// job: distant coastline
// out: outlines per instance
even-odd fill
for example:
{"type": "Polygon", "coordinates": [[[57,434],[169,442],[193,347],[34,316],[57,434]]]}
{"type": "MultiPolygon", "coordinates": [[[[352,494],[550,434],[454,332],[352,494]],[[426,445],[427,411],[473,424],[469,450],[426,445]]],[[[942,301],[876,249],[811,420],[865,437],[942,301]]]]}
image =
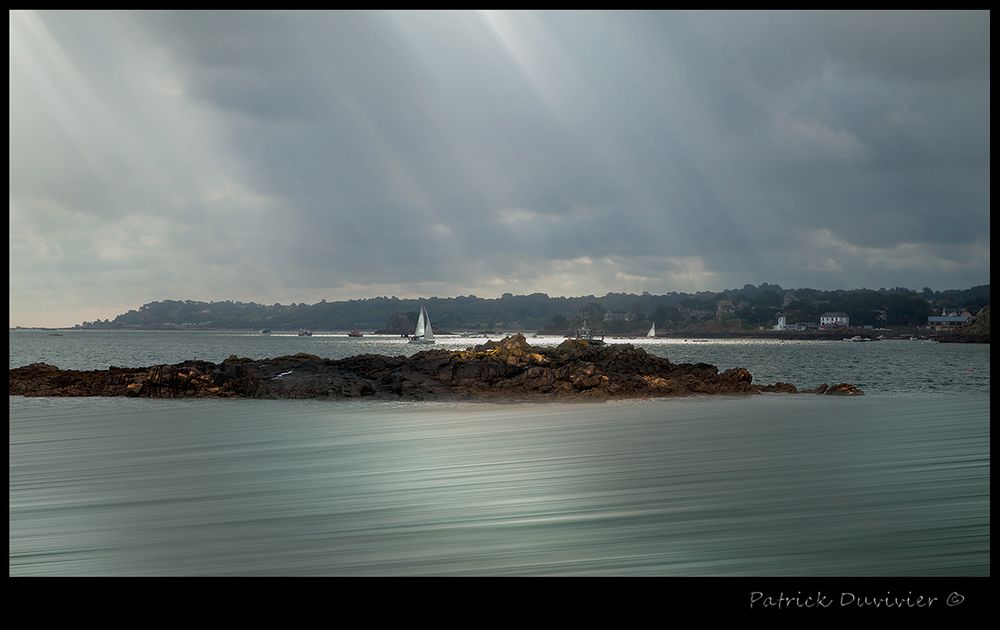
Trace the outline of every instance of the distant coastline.
{"type": "MultiPolygon", "coordinates": [[[[943,342],[976,343],[990,343],[988,334],[963,335],[956,333],[929,331],[915,326],[903,329],[847,329],[832,331],[775,331],[771,330],[757,331],[665,331],[657,334],[655,339],[760,340],[803,341],[838,341],[858,335],[866,339],[891,341],[917,339],[943,342]]],[[[11,327],[9,331],[73,332],[180,332],[233,333],[253,334],[260,332],[256,329],[244,328],[180,328],[171,326],[151,327],[86,329],[74,327],[49,328],[45,327],[11,327]]],[[[461,335],[473,337],[522,334],[528,337],[535,335],[543,337],[560,337],[569,338],[573,336],[541,331],[492,331],[486,332],[460,329],[453,332],[444,331],[435,334],[439,336],[461,335]]],[[[641,342],[650,339],[642,335],[605,335],[607,341],[627,343],[635,341],[641,342]]],[[[332,330],[316,329],[314,335],[346,335],[350,330],[342,329],[332,330]]],[[[377,330],[364,335],[397,336],[398,333],[377,330]]],[[[297,330],[272,330],[273,335],[296,335],[297,330]]]]}
{"type": "Polygon", "coordinates": [[[421,308],[426,308],[438,331],[539,331],[545,334],[573,334],[585,322],[594,333],[606,336],[642,335],[654,324],[656,331],[685,334],[732,333],[737,337],[770,331],[782,316],[788,324],[816,332],[825,313],[838,312],[849,318],[848,326],[857,329],[891,329],[898,332],[928,325],[928,316],[940,314],[942,310],[967,310],[973,315],[990,302],[990,285],[942,291],[924,290],[920,292],[904,288],[835,290],[787,289],[772,283],[714,292],[651,294],[609,293],[603,296],[551,297],[546,294],[515,295],[507,293],[497,299],[468,296],[409,299],[378,297],[360,300],[322,301],[314,304],[264,304],[224,301],[167,300],[149,303],[109,319],[83,322],[72,327],[84,329],[277,330],[347,331],[353,329],[401,334],[412,333],[421,308]]]}

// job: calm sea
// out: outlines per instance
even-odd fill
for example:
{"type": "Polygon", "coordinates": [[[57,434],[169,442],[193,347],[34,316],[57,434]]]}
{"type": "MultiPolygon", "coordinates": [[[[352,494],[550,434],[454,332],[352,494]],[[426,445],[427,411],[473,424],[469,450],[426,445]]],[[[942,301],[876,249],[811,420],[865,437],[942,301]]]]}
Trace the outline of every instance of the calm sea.
{"type": "MultiPolygon", "coordinates": [[[[674,361],[749,368],[758,382],[785,381],[812,388],[820,383],[853,382],[868,392],[861,398],[771,395],[575,404],[454,404],[414,402],[82,399],[10,398],[10,575],[989,575],[989,346],[899,341],[869,343],[635,340],[635,344],[674,361]]],[[[414,350],[400,338],[206,332],[10,331],[10,367],[41,361],[76,370],[149,365],[195,358],[219,361],[232,354],[256,358],[301,352],[336,358],[364,352],[407,355],[414,350]]],[[[437,347],[464,348],[484,338],[440,338],[437,347]]]]}

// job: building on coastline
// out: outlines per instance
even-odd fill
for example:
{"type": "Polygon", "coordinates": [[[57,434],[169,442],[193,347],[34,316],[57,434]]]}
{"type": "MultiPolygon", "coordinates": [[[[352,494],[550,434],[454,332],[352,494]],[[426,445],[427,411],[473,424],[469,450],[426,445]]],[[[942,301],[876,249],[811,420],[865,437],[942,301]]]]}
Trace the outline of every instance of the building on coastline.
{"type": "Polygon", "coordinates": [[[778,322],[772,329],[776,331],[806,331],[807,325],[803,323],[787,323],[786,317],[783,315],[778,317],[778,322]]]}
{"type": "Polygon", "coordinates": [[[824,328],[829,329],[833,328],[850,327],[850,320],[847,314],[842,312],[824,312],[820,318],[820,328],[824,328]]]}
{"type": "Polygon", "coordinates": [[[946,330],[952,327],[968,323],[972,318],[971,313],[967,310],[962,310],[942,308],[940,316],[928,316],[927,327],[936,330],[946,330]]]}
{"type": "Polygon", "coordinates": [[[964,324],[968,322],[971,316],[959,315],[954,316],[932,316],[928,317],[928,327],[937,330],[946,330],[952,327],[964,324]]]}

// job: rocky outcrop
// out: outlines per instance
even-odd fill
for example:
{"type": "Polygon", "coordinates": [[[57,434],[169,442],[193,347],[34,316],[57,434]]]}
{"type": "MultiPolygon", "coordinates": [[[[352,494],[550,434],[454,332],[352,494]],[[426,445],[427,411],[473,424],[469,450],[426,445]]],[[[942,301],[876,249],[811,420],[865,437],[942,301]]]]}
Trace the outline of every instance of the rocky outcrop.
{"type": "Polygon", "coordinates": [[[946,333],[937,337],[938,342],[945,343],[990,343],[990,306],[986,304],[969,323],[961,326],[955,331],[946,333]]]}
{"type": "Polygon", "coordinates": [[[864,392],[853,384],[843,383],[835,385],[825,389],[824,395],[836,395],[851,396],[864,395],[864,392]]]}
{"type": "MultiPolygon", "coordinates": [[[[788,383],[778,382],[773,385],[760,386],[760,391],[764,392],[787,393],[798,393],[798,389],[795,385],[788,383]]],[[[825,389],[827,389],[825,385],[821,386],[825,389]]],[[[823,393],[818,391],[817,391],[813,393],[823,393]]]]}
{"type": "MultiPolygon", "coordinates": [[[[10,395],[49,396],[233,397],[238,398],[346,398],[368,396],[415,399],[444,398],[475,399],[596,399],[724,394],[793,393],[800,391],[792,384],[757,385],[745,367],[721,371],[706,363],[677,364],[628,344],[595,345],[585,340],[568,340],[556,347],[531,347],[521,334],[460,351],[432,349],[409,356],[358,355],[337,361],[307,354],[257,360],[232,356],[219,364],[191,360],[176,365],[85,371],[63,370],[42,362],[9,370],[10,395]]],[[[864,393],[851,384],[809,390],[815,393],[858,395],[864,393]]]]}

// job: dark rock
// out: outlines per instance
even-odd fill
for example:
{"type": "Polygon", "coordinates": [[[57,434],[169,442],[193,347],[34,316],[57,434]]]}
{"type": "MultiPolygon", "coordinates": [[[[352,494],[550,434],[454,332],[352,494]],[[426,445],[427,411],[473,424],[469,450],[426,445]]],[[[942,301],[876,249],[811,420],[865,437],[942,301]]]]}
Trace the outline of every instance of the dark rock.
{"type": "Polygon", "coordinates": [[[990,336],[987,334],[984,335],[980,334],[947,333],[939,336],[935,339],[940,343],[981,343],[990,344],[990,336]]]}
{"type": "Polygon", "coordinates": [[[852,384],[842,383],[830,387],[825,391],[825,395],[842,395],[851,396],[864,395],[864,392],[852,384]]]}
{"type": "Polygon", "coordinates": [[[764,392],[783,393],[797,393],[799,391],[795,385],[788,383],[778,382],[772,385],[758,386],[758,391],[764,392]]]}
{"type": "MultiPolygon", "coordinates": [[[[420,399],[443,397],[463,399],[510,399],[541,397],[594,399],[719,394],[794,393],[799,390],[792,384],[754,385],[752,374],[743,367],[722,371],[708,363],[676,364],[628,344],[592,344],[585,340],[568,340],[555,347],[531,347],[521,334],[491,342],[462,351],[426,350],[407,357],[360,355],[336,361],[307,354],[256,360],[231,356],[218,365],[200,360],[141,368],[112,368],[106,371],[61,370],[48,364],[34,364],[9,370],[10,395],[47,396],[231,397],[248,398],[333,398],[375,396],[420,399]]],[[[848,383],[828,389],[825,384],[814,392],[856,396],[863,392],[848,383]]]]}
{"type": "Polygon", "coordinates": [[[947,332],[937,337],[937,341],[941,343],[990,343],[990,305],[985,305],[971,321],[958,327],[957,330],[947,332]]]}

